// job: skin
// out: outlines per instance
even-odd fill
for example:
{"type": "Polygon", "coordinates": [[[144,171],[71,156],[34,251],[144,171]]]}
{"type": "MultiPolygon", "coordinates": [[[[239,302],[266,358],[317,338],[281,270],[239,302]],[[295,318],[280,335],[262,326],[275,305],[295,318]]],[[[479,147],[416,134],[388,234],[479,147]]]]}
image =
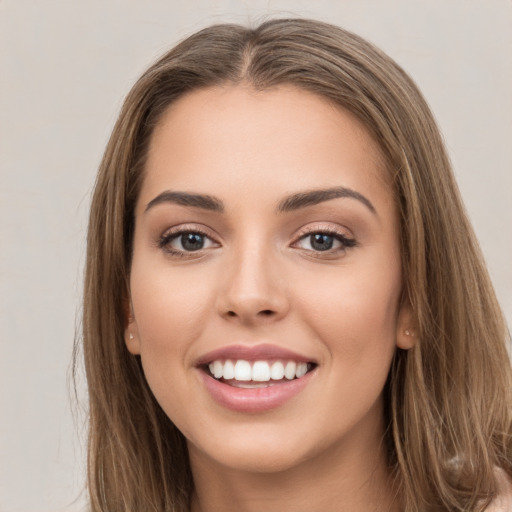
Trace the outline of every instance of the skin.
{"type": "Polygon", "coordinates": [[[246,84],[197,90],[179,99],[168,110],[152,136],[143,184],[135,211],[136,224],[130,282],[131,315],[126,330],[126,344],[131,353],[140,355],[147,380],[158,402],[187,439],[196,490],[192,501],[192,511],[284,512],[397,510],[381,443],[384,431],[382,391],[396,347],[408,349],[412,343],[409,307],[400,304],[402,284],[397,214],[383,159],[375,142],[352,115],[311,93],[287,85],[258,93],[246,84]],[[262,413],[241,413],[219,405],[206,390],[194,362],[205,353],[231,344],[254,345],[269,343],[306,355],[318,364],[306,388],[282,406],[262,413]],[[376,211],[353,196],[336,198],[288,212],[276,213],[276,205],[292,193],[343,186],[365,196],[376,211]],[[211,195],[224,203],[223,213],[164,201],[147,206],[165,190],[211,195]],[[355,241],[353,248],[336,241],[332,251],[315,251],[309,235],[329,230],[355,241]],[[179,238],[168,238],[180,230],[206,232],[204,249],[185,252],[179,238]],[[181,251],[181,257],[169,251],[181,251]]]}

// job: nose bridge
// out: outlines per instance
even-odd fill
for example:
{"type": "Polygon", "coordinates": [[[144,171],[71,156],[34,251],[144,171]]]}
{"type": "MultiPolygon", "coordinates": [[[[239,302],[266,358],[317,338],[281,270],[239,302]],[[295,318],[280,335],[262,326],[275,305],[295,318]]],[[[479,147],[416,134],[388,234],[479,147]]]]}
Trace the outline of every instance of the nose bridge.
{"type": "Polygon", "coordinates": [[[280,318],[288,311],[288,302],[284,283],[279,271],[279,258],[266,237],[253,234],[232,248],[232,252],[223,279],[223,283],[220,301],[220,313],[229,317],[235,317],[243,321],[252,322],[271,318],[275,319],[280,318]]]}

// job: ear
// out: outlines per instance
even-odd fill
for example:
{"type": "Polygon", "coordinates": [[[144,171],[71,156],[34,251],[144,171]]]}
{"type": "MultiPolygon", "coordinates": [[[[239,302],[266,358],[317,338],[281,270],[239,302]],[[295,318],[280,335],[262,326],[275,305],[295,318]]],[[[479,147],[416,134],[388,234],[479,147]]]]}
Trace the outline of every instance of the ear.
{"type": "Polygon", "coordinates": [[[408,300],[404,299],[400,308],[397,319],[396,344],[398,348],[405,350],[409,350],[414,347],[417,341],[417,330],[413,316],[412,309],[408,300]]]}
{"type": "Polygon", "coordinates": [[[130,300],[127,299],[125,306],[125,323],[124,338],[126,346],[129,352],[134,355],[140,355],[140,341],[137,324],[133,311],[133,307],[130,300]]]}

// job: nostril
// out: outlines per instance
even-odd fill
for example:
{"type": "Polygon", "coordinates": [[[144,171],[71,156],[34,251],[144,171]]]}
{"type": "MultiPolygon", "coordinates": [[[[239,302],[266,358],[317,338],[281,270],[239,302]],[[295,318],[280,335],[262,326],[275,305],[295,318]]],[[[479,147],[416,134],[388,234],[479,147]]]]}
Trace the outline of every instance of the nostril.
{"type": "Polygon", "coordinates": [[[252,314],[249,312],[243,311],[239,311],[235,310],[227,310],[224,314],[226,318],[239,318],[243,320],[248,320],[252,317],[255,321],[256,318],[264,319],[262,318],[272,318],[276,316],[276,311],[271,309],[259,310],[256,309],[252,314]]]}

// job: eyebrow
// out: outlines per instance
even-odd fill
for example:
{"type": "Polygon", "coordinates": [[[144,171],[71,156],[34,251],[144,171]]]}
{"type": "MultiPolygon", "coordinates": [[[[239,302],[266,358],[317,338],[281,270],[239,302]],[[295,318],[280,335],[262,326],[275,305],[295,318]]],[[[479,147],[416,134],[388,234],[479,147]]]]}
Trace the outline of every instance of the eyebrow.
{"type": "MultiPolygon", "coordinates": [[[[369,199],[360,193],[349,188],[340,186],[326,189],[320,189],[301,192],[288,196],[278,204],[277,211],[283,213],[294,211],[302,208],[319,204],[331,200],[339,198],[349,198],[357,200],[367,207],[372,213],[376,215],[377,211],[369,199]]],[[[190,207],[198,208],[213,212],[224,213],[224,205],[222,201],[212,196],[208,195],[175,191],[164,191],[148,203],[146,207],[145,212],[159,204],[170,203],[190,207]]]]}
{"type": "Polygon", "coordinates": [[[306,191],[291,195],[279,203],[278,208],[278,212],[288,212],[309,206],[315,205],[327,201],[338,198],[351,198],[357,200],[366,206],[375,216],[377,212],[374,206],[369,199],[360,193],[349,188],[341,187],[342,186],[325,189],[306,191]]]}
{"type": "Polygon", "coordinates": [[[146,207],[145,212],[146,212],[157,205],[165,203],[171,203],[191,207],[198,208],[210,211],[222,213],[224,210],[224,205],[220,200],[214,197],[207,195],[184,192],[172,191],[164,191],[149,202],[146,207]]]}

